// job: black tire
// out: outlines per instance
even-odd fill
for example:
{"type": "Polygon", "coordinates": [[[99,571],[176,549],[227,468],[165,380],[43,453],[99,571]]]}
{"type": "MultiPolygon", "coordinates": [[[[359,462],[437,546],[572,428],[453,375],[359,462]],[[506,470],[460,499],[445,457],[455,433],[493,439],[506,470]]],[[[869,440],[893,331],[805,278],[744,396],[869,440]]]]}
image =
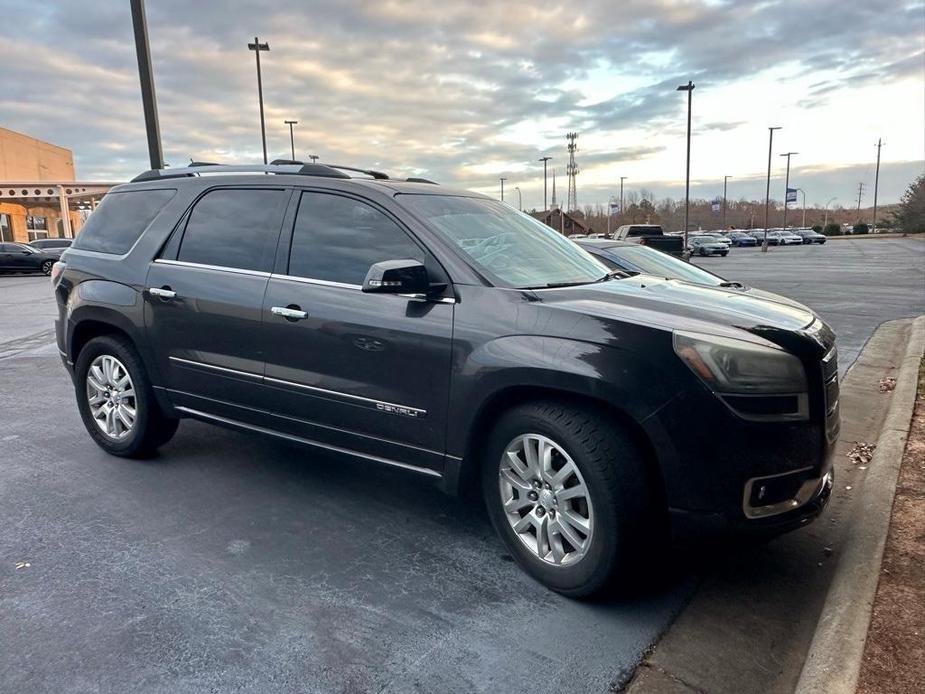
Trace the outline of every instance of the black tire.
{"type": "Polygon", "coordinates": [[[666,526],[660,521],[667,516],[654,501],[653,486],[643,453],[619,422],[584,406],[555,401],[541,401],[518,406],[502,415],[490,436],[482,466],[482,490],[491,521],[512,555],[525,571],[550,589],[571,597],[588,597],[611,589],[633,586],[643,573],[633,559],[659,545],[666,526]],[[586,553],[573,564],[557,565],[546,562],[522,542],[508,520],[499,484],[500,463],[507,447],[518,435],[539,434],[549,438],[566,451],[580,471],[590,496],[594,526],[586,553]]]}
{"type": "Polygon", "coordinates": [[[707,253],[705,249],[701,248],[700,250],[699,248],[699,255],[703,256],[701,257],[706,257],[707,255],[707,253]]]}
{"type": "Polygon", "coordinates": [[[47,260],[42,263],[41,267],[41,271],[42,271],[44,275],[49,276],[51,275],[53,264],[54,266],[55,261],[51,260],[47,260]]]}
{"type": "Polygon", "coordinates": [[[104,450],[113,455],[132,458],[146,457],[171,439],[177,430],[179,420],[165,415],[158,404],[142,361],[134,348],[125,338],[107,335],[92,339],[81,349],[75,364],[75,391],[79,411],[85,427],[93,440],[104,450]],[[93,418],[87,396],[87,377],[94,360],[103,355],[109,355],[117,358],[129,373],[134,390],[136,416],[133,428],[125,437],[117,440],[104,433],[93,418]]]}

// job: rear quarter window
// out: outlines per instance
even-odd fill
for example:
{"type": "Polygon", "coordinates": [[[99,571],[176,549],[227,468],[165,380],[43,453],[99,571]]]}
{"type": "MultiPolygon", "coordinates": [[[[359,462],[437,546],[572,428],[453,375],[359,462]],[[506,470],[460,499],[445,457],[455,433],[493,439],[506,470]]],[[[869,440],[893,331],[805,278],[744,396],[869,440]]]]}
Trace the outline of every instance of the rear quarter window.
{"type": "Polygon", "coordinates": [[[120,255],[127,252],[175,194],[176,189],[154,189],[108,193],[86,221],[73,244],[73,248],[120,255]]]}

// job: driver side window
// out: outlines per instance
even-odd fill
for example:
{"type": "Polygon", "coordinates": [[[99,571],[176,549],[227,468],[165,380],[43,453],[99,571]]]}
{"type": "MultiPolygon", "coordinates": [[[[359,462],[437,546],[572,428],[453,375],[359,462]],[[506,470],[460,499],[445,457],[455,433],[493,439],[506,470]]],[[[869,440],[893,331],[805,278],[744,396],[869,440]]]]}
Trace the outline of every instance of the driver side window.
{"type": "Polygon", "coordinates": [[[304,278],[357,285],[362,283],[371,265],[380,261],[398,259],[412,259],[424,262],[425,254],[406,232],[381,211],[364,202],[336,194],[305,192],[301,197],[293,231],[289,257],[288,274],[304,278]]]}

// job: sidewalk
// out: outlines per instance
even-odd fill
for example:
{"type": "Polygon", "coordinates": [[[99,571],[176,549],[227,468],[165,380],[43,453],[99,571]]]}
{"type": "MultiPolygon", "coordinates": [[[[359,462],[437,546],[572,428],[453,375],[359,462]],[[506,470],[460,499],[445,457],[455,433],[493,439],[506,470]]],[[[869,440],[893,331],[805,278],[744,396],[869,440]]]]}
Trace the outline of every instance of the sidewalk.
{"type": "MultiPolygon", "coordinates": [[[[856,520],[867,504],[867,467],[853,463],[848,454],[857,442],[872,444],[878,441],[889,419],[896,391],[880,392],[880,379],[897,377],[911,341],[922,332],[924,322],[905,319],[883,324],[874,334],[841,383],[842,433],[835,451],[836,486],[831,503],[823,515],[809,527],[784,536],[763,547],[724,548],[714,556],[705,552],[695,559],[705,577],[697,595],[639,668],[628,688],[629,694],[705,692],[709,694],[738,694],[742,692],[793,693],[799,681],[837,572],[845,569],[841,556],[850,553],[855,542],[856,520]]],[[[920,338],[911,345],[921,356],[920,338]]],[[[911,414],[911,402],[904,416],[907,425],[911,414]]]]}

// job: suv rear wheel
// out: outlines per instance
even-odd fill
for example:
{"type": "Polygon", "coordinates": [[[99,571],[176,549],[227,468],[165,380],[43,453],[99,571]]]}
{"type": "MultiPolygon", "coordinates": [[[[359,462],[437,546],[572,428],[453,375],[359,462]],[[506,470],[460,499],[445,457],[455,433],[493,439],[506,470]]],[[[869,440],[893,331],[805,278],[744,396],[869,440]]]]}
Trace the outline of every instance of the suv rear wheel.
{"type": "Polygon", "coordinates": [[[587,408],[556,402],[542,402],[520,406],[503,415],[492,433],[482,471],[482,489],[492,522],[518,563],[541,583],[565,595],[580,597],[596,594],[616,583],[631,583],[636,573],[630,561],[649,533],[651,498],[644,458],[636,445],[618,423],[587,408]]]}
{"type": "Polygon", "coordinates": [[[142,363],[134,348],[123,338],[102,335],[89,341],[81,351],[75,365],[78,408],[88,433],[101,448],[114,455],[129,457],[140,457],[149,454],[172,438],[178,427],[178,420],[166,417],[157,403],[142,363]]]}

